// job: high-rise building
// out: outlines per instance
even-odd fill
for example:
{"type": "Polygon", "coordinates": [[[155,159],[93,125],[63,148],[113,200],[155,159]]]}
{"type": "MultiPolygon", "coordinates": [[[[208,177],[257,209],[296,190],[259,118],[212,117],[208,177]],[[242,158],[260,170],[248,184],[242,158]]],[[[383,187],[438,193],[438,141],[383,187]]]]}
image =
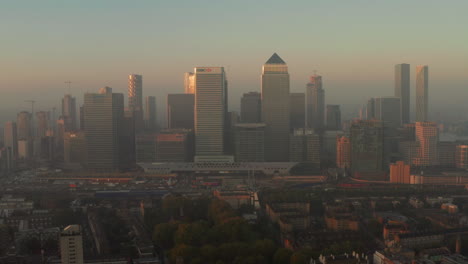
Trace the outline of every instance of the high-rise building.
{"type": "Polygon", "coordinates": [[[428,100],[429,102],[428,95],[428,66],[417,66],[416,71],[416,122],[425,122],[429,121],[428,114],[428,100]]]}
{"type": "Polygon", "coordinates": [[[456,167],[459,168],[468,169],[468,145],[458,145],[456,148],[456,167]]]}
{"type": "Polygon", "coordinates": [[[195,98],[195,94],[167,94],[167,127],[171,129],[181,129],[179,128],[188,129],[194,129],[194,118],[195,98]]]}
{"type": "Polygon", "coordinates": [[[227,99],[227,85],[225,72],[223,67],[195,67],[195,148],[197,156],[219,156],[224,155],[224,140],[225,120],[227,112],[226,97],[227,99]]]}
{"type": "Polygon", "coordinates": [[[155,134],[139,134],[141,135],[136,135],[135,145],[136,151],[136,161],[137,163],[146,162],[152,162],[156,161],[156,145],[157,135],[155,134]]]}
{"type": "Polygon", "coordinates": [[[337,154],[336,159],[337,166],[338,168],[349,169],[351,166],[351,147],[350,138],[345,136],[337,136],[336,141],[337,141],[336,146],[337,147],[336,154],[337,154]]]}
{"type": "Polygon", "coordinates": [[[326,108],[326,118],[327,122],[326,124],[327,130],[341,130],[341,114],[340,105],[327,105],[326,108]]]}
{"type": "Polygon", "coordinates": [[[418,155],[414,163],[417,166],[433,166],[438,165],[438,150],[439,136],[438,127],[436,123],[432,122],[416,122],[416,139],[419,144],[418,155]]]}
{"type": "Polygon", "coordinates": [[[156,98],[153,96],[147,96],[145,99],[145,119],[146,129],[151,132],[155,132],[157,129],[157,123],[156,102],[156,98]]]}
{"type": "Polygon", "coordinates": [[[187,94],[194,94],[195,92],[195,74],[191,72],[186,72],[184,75],[184,92],[187,94]]]}
{"type": "Polygon", "coordinates": [[[410,165],[406,165],[404,161],[398,161],[395,163],[390,164],[390,181],[391,183],[395,183],[410,184],[410,165]]]}
{"type": "Polygon", "coordinates": [[[400,128],[402,123],[401,120],[401,113],[400,98],[396,97],[380,97],[374,99],[374,118],[383,122],[384,126],[388,128],[395,129],[400,128]]]}
{"type": "Polygon", "coordinates": [[[357,120],[352,123],[350,130],[351,154],[351,168],[354,173],[372,173],[381,172],[383,169],[383,153],[384,155],[383,147],[384,143],[383,132],[383,123],[377,120],[357,120]]]}
{"type": "Polygon", "coordinates": [[[189,162],[193,160],[193,139],[191,130],[181,129],[167,129],[169,130],[164,130],[157,134],[156,145],[156,162],[189,162]]]}
{"type": "Polygon", "coordinates": [[[241,99],[241,118],[240,118],[242,123],[257,123],[261,122],[261,94],[257,92],[247,92],[249,93],[244,93],[241,99]]]}
{"type": "Polygon", "coordinates": [[[67,132],[72,131],[76,131],[78,126],[77,125],[76,103],[76,98],[71,96],[70,94],[66,94],[62,100],[62,117],[64,118],[65,122],[65,129],[67,132]]]}
{"type": "Polygon", "coordinates": [[[402,141],[398,143],[398,151],[400,154],[401,160],[405,162],[406,164],[413,165],[415,164],[415,159],[418,157],[419,143],[418,141],[402,141]]]}
{"type": "Polygon", "coordinates": [[[115,171],[121,169],[122,164],[121,161],[121,145],[123,131],[124,115],[124,103],[123,94],[113,93],[110,87],[101,88],[99,93],[86,93],[84,99],[84,110],[85,132],[87,155],[87,169],[95,171],[115,171]]]}
{"type": "Polygon", "coordinates": [[[367,103],[366,108],[366,119],[368,120],[372,120],[376,118],[375,111],[375,98],[370,98],[367,103]]]}
{"type": "Polygon", "coordinates": [[[302,128],[294,130],[290,137],[290,149],[289,153],[291,162],[307,162],[314,165],[317,168],[319,168],[321,159],[320,152],[321,152],[320,139],[319,135],[315,133],[313,129],[306,129],[302,128]]]}
{"type": "Polygon", "coordinates": [[[274,53],[263,66],[261,80],[262,106],[262,121],[266,124],[265,137],[265,161],[274,162],[289,161],[289,156],[290,108],[289,94],[290,94],[288,67],[284,61],[275,53],[274,53]]]}
{"type": "Polygon", "coordinates": [[[37,128],[36,137],[38,138],[42,138],[46,137],[47,133],[47,132],[49,129],[49,112],[41,111],[39,111],[34,114],[36,114],[37,122],[37,128]]]}
{"type": "Polygon", "coordinates": [[[128,91],[129,109],[133,112],[133,116],[135,124],[135,131],[138,133],[142,131],[144,127],[143,114],[143,84],[142,75],[132,74],[128,78],[128,91]]]}
{"type": "Polygon", "coordinates": [[[70,225],[65,228],[60,234],[60,246],[61,264],[84,264],[83,249],[83,244],[82,231],[81,226],[77,225],[70,225]]]}
{"type": "Polygon", "coordinates": [[[64,152],[64,163],[74,163],[84,165],[86,161],[86,152],[87,154],[86,147],[85,134],[82,132],[65,132],[64,137],[64,141],[63,145],[64,149],[63,154],[64,152]]]}
{"type": "Polygon", "coordinates": [[[290,128],[293,132],[295,130],[293,129],[305,128],[305,94],[303,93],[290,93],[290,128]]]}
{"type": "Polygon", "coordinates": [[[306,111],[307,127],[317,129],[315,130],[320,130],[324,128],[325,103],[325,93],[322,87],[322,76],[316,75],[310,76],[310,81],[306,87],[306,105],[307,109],[306,111]]]}
{"type": "Polygon", "coordinates": [[[322,150],[321,157],[322,160],[327,162],[336,163],[337,149],[337,137],[340,137],[344,135],[344,132],[340,130],[328,130],[323,133],[321,143],[322,150]]]}
{"type": "Polygon", "coordinates": [[[395,91],[394,96],[400,98],[401,102],[401,119],[403,124],[410,123],[410,65],[404,63],[395,65],[395,91]]]}
{"type": "Polygon", "coordinates": [[[32,127],[31,120],[32,116],[29,112],[23,111],[17,114],[17,123],[16,121],[17,126],[17,132],[18,140],[31,140],[32,138],[32,127]]]}
{"type": "Polygon", "coordinates": [[[456,167],[456,160],[457,142],[449,141],[440,141],[438,144],[438,164],[440,167],[447,168],[452,168],[456,167]]]}
{"type": "Polygon", "coordinates": [[[265,124],[261,123],[241,123],[235,125],[234,140],[234,144],[235,162],[264,162],[264,142],[265,124]]]}
{"type": "Polygon", "coordinates": [[[4,144],[12,158],[14,161],[18,156],[18,145],[17,128],[16,123],[12,121],[10,121],[5,123],[4,130],[4,144]]]}

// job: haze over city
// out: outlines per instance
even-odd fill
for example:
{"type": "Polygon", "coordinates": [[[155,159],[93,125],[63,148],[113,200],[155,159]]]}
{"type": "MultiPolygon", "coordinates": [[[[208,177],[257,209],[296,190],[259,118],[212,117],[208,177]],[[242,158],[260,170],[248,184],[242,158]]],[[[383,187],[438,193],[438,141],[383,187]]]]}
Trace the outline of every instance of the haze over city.
{"type": "Polygon", "coordinates": [[[466,27],[468,20],[464,10],[468,8],[467,1],[230,1],[140,1],[136,4],[132,2],[103,0],[90,2],[32,1],[6,1],[0,11],[0,27],[3,54],[0,65],[1,120],[6,122],[16,111],[29,109],[29,105],[23,102],[26,98],[36,100],[38,109],[56,107],[62,95],[68,91],[65,81],[72,81],[72,92],[81,104],[83,93],[105,86],[113,87],[115,91],[125,93],[127,74],[138,73],[145,76],[145,94],[157,96],[160,121],[164,119],[166,93],[183,92],[183,74],[197,66],[225,66],[229,81],[229,107],[238,111],[239,98],[243,92],[260,90],[260,65],[274,52],[280,54],[290,67],[291,91],[302,91],[308,78],[314,71],[323,76],[329,103],[342,104],[349,117],[357,113],[360,106],[369,97],[392,94],[393,65],[400,63],[431,65],[431,113],[465,109],[463,101],[468,95],[468,56],[466,27]]]}

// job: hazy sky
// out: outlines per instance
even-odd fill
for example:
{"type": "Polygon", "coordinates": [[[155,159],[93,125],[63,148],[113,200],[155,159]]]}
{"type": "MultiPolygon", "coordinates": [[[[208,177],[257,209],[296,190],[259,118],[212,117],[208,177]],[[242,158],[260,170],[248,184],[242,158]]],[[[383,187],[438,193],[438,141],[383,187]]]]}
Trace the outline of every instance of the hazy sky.
{"type": "MultiPolygon", "coordinates": [[[[230,107],[238,108],[240,94],[247,91],[259,91],[261,66],[275,51],[289,64],[292,91],[303,91],[309,75],[316,69],[323,77],[327,103],[353,105],[363,104],[369,97],[393,95],[393,64],[405,62],[411,64],[413,87],[415,65],[429,64],[430,82],[430,100],[433,106],[447,104],[464,107],[468,94],[468,0],[305,0],[301,1],[245,0],[165,0],[132,1],[108,0],[53,1],[43,0],[3,0],[0,9],[0,110],[5,116],[9,109],[21,110],[29,107],[24,99],[36,99],[38,109],[47,109],[53,105],[60,107],[59,98],[67,91],[65,81],[72,81],[72,93],[82,101],[82,94],[87,91],[95,91],[104,86],[112,86],[115,91],[126,93],[127,75],[131,73],[143,74],[144,81],[144,94],[158,96],[159,110],[163,110],[166,93],[182,92],[183,74],[197,66],[225,66],[230,84],[230,107]]],[[[414,95],[411,101],[414,109],[414,95]]]]}

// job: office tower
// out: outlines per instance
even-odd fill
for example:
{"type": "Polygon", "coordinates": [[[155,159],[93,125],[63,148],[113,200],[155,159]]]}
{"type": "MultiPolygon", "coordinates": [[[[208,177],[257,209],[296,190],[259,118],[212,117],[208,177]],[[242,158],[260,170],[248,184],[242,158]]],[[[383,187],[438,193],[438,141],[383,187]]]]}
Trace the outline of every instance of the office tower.
{"type": "Polygon", "coordinates": [[[143,90],[142,75],[132,74],[128,78],[128,91],[129,109],[133,112],[133,116],[135,124],[135,130],[137,133],[142,132],[144,127],[143,116],[143,90]]]}
{"type": "Polygon", "coordinates": [[[456,148],[456,167],[459,168],[468,169],[468,145],[458,145],[456,148]]]}
{"type": "Polygon", "coordinates": [[[72,131],[76,131],[78,126],[77,125],[76,104],[76,98],[71,96],[70,94],[66,94],[62,100],[62,117],[64,118],[65,122],[65,129],[67,132],[72,131]]]}
{"type": "Polygon", "coordinates": [[[380,97],[378,98],[374,98],[374,118],[383,122],[384,126],[388,128],[394,129],[398,129],[401,125],[401,113],[400,98],[396,97],[380,97]]]}
{"type": "Polygon", "coordinates": [[[80,130],[84,130],[85,129],[84,116],[84,106],[83,104],[80,108],[80,130]]]}
{"type": "Polygon", "coordinates": [[[290,93],[290,127],[291,131],[294,131],[294,129],[305,128],[305,94],[303,93],[290,93]]]}
{"type": "Polygon", "coordinates": [[[180,128],[187,129],[194,129],[194,120],[195,98],[195,94],[167,94],[167,120],[168,124],[167,127],[171,129],[176,129],[180,128]]]}
{"type": "Polygon", "coordinates": [[[336,146],[337,146],[336,155],[337,153],[336,159],[336,163],[338,168],[347,169],[351,167],[351,147],[350,138],[345,136],[337,136],[336,141],[337,141],[336,146]]]}
{"type": "Polygon", "coordinates": [[[384,143],[383,132],[383,123],[377,120],[357,120],[352,123],[350,130],[351,154],[351,168],[354,173],[358,173],[358,177],[362,173],[372,173],[381,172],[383,168],[383,153],[384,155],[383,147],[384,143]]]}
{"type": "Polygon", "coordinates": [[[23,139],[19,139],[18,142],[18,158],[21,159],[29,159],[32,157],[33,153],[33,141],[31,140],[23,139]]]}
{"type": "Polygon", "coordinates": [[[447,168],[452,168],[456,167],[456,158],[457,144],[456,142],[448,141],[440,141],[438,144],[438,164],[440,167],[447,168]]]}
{"type": "Polygon", "coordinates": [[[156,98],[153,96],[147,96],[145,99],[145,121],[146,127],[149,132],[156,132],[157,128],[157,124],[156,105],[156,98]]]}
{"type": "Polygon", "coordinates": [[[410,165],[406,165],[404,161],[398,161],[395,163],[390,164],[390,181],[391,183],[395,183],[410,184],[410,165]]]}
{"type": "Polygon", "coordinates": [[[321,144],[322,148],[322,152],[321,156],[322,160],[330,163],[335,164],[336,163],[337,149],[337,137],[340,137],[344,135],[344,132],[340,130],[328,130],[330,131],[325,131],[322,136],[322,140],[321,144]]]}
{"type": "Polygon", "coordinates": [[[395,91],[394,96],[400,98],[401,102],[401,111],[400,109],[402,122],[404,124],[410,123],[410,64],[399,64],[395,65],[395,91]]]}
{"type": "Polygon", "coordinates": [[[60,234],[60,246],[61,264],[84,264],[83,250],[83,246],[82,231],[81,226],[77,225],[68,225],[60,234]]]}
{"type": "Polygon", "coordinates": [[[290,149],[289,153],[291,162],[307,162],[313,164],[316,168],[320,168],[320,149],[321,151],[320,143],[320,139],[319,135],[315,133],[313,129],[305,129],[303,128],[294,130],[290,137],[290,149]]]}
{"type": "Polygon", "coordinates": [[[288,100],[290,92],[289,81],[288,66],[275,52],[263,66],[261,79],[262,113],[262,121],[266,124],[265,137],[265,160],[271,162],[289,161],[289,153],[290,111],[290,101],[288,100]]]}
{"type": "Polygon", "coordinates": [[[5,123],[4,130],[4,145],[8,150],[8,151],[14,161],[18,156],[18,145],[17,128],[16,123],[12,121],[10,121],[5,123]]]}
{"type": "Polygon", "coordinates": [[[225,118],[224,140],[224,153],[227,155],[234,155],[234,141],[235,125],[240,122],[239,121],[239,114],[235,111],[228,111],[225,118]]]}
{"type": "Polygon", "coordinates": [[[185,94],[194,94],[195,92],[195,74],[191,72],[186,72],[184,75],[184,90],[185,94]]]}
{"type": "Polygon", "coordinates": [[[37,138],[41,138],[46,137],[47,132],[49,129],[49,112],[42,111],[38,111],[37,113],[36,111],[37,125],[37,131],[36,136],[37,138]]]}
{"type": "Polygon", "coordinates": [[[419,144],[419,142],[415,141],[402,141],[398,143],[398,151],[400,155],[401,159],[401,160],[410,165],[414,165],[415,160],[418,156],[419,144]]]}
{"type": "Polygon", "coordinates": [[[70,164],[72,163],[84,165],[86,161],[86,145],[85,134],[82,132],[65,132],[64,137],[64,141],[63,145],[64,151],[63,150],[64,158],[64,162],[70,164]]]}
{"type": "Polygon", "coordinates": [[[234,144],[235,162],[264,162],[264,150],[265,124],[261,123],[241,123],[235,125],[234,140],[234,144]]]}
{"type": "Polygon", "coordinates": [[[247,92],[249,93],[244,93],[241,99],[241,118],[240,118],[242,123],[257,123],[261,122],[261,94],[257,92],[247,92]]]}
{"type": "Polygon", "coordinates": [[[428,117],[428,66],[417,66],[416,69],[416,122],[426,122],[429,120],[428,117]]]}
{"type": "Polygon", "coordinates": [[[169,130],[164,130],[157,134],[156,143],[156,162],[188,162],[192,161],[193,157],[193,138],[191,130],[181,129],[167,129],[169,130]]]}
{"type": "Polygon", "coordinates": [[[307,111],[306,109],[307,127],[319,130],[324,128],[325,101],[325,93],[322,87],[322,76],[316,75],[310,76],[310,81],[306,87],[306,103],[307,111]]]}
{"type": "Polygon", "coordinates": [[[416,137],[418,144],[419,142],[418,156],[415,160],[414,164],[417,166],[433,166],[438,165],[438,148],[439,138],[438,127],[436,123],[432,122],[416,122],[416,137]]]}
{"type": "Polygon", "coordinates": [[[327,122],[326,124],[327,130],[341,130],[341,114],[340,105],[327,105],[326,108],[326,118],[327,122]]]}
{"type": "Polygon", "coordinates": [[[366,118],[367,120],[371,120],[376,119],[375,106],[375,98],[370,98],[367,103],[366,108],[366,118]]]}
{"type": "Polygon", "coordinates": [[[32,130],[31,117],[32,117],[30,113],[25,111],[23,111],[17,114],[17,132],[18,140],[31,140],[32,138],[32,130]]]}
{"type": "Polygon", "coordinates": [[[402,141],[414,141],[416,140],[415,123],[408,123],[410,124],[405,124],[398,130],[399,132],[399,137],[400,137],[402,141]]]}
{"type": "Polygon", "coordinates": [[[195,67],[195,148],[197,156],[219,156],[224,154],[224,135],[226,112],[227,107],[226,102],[226,94],[227,90],[226,83],[226,76],[223,67],[195,67]]]}
{"type": "Polygon", "coordinates": [[[136,161],[137,163],[146,162],[152,162],[156,161],[156,143],[157,135],[155,134],[139,134],[141,135],[136,135],[135,145],[136,151],[136,161]]]}
{"type": "Polygon", "coordinates": [[[124,107],[123,94],[113,93],[110,87],[101,88],[99,93],[86,93],[84,99],[84,110],[85,132],[87,155],[87,169],[94,171],[101,171],[105,172],[118,170],[122,167],[121,160],[121,138],[123,133],[124,111],[124,107]]]}

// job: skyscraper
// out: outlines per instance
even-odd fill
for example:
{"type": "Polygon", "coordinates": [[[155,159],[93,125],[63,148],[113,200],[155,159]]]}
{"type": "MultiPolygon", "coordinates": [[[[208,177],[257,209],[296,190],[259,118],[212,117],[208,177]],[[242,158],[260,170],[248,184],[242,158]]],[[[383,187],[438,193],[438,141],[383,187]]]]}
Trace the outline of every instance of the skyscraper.
{"type": "Polygon", "coordinates": [[[241,123],[235,125],[234,144],[235,162],[264,162],[264,138],[265,124],[261,123],[241,123]]]}
{"type": "Polygon", "coordinates": [[[124,103],[123,94],[113,93],[110,87],[101,88],[99,93],[86,93],[84,99],[84,110],[85,132],[87,156],[87,168],[96,171],[112,171],[119,170],[122,164],[121,159],[122,155],[121,150],[121,140],[123,132],[124,112],[124,103]]]}
{"type": "Polygon", "coordinates": [[[37,125],[37,130],[36,137],[38,138],[42,138],[46,137],[47,133],[47,132],[49,129],[49,112],[42,111],[38,111],[37,113],[36,111],[37,125]]]}
{"type": "Polygon", "coordinates": [[[262,105],[262,121],[266,124],[265,137],[265,161],[288,161],[289,157],[289,143],[290,109],[289,92],[290,94],[288,66],[275,52],[263,66],[261,81],[262,105]]]}
{"type": "Polygon", "coordinates": [[[73,131],[77,130],[77,125],[76,104],[76,98],[71,96],[70,94],[66,94],[62,100],[62,117],[64,118],[65,122],[65,129],[68,133],[68,131],[73,131]]]}
{"type": "Polygon", "coordinates": [[[303,93],[290,93],[290,127],[291,131],[294,131],[294,129],[305,128],[305,94],[303,93]]]}
{"type": "Polygon", "coordinates": [[[419,144],[418,155],[415,160],[414,165],[419,166],[433,166],[438,165],[438,152],[439,136],[438,127],[436,123],[432,122],[416,122],[416,139],[419,144]]]}
{"type": "Polygon", "coordinates": [[[350,130],[351,156],[351,168],[354,173],[374,173],[382,171],[383,167],[383,156],[384,152],[383,147],[384,143],[382,122],[375,120],[357,120],[352,123],[350,130]]]}
{"type": "Polygon", "coordinates": [[[156,139],[156,162],[189,162],[193,160],[193,131],[184,129],[168,129],[164,130],[157,134],[156,139]]]}
{"type": "Polygon", "coordinates": [[[156,98],[153,96],[147,96],[145,99],[145,122],[147,130],[151,132],[155,132],[157,128],[157,124],[156,105],[156,98]]]}
{"type": "Polygon", "coordinates": [[[9,152],[12,158],[12,159],[16,159],[18,155],[18,147],[17,128],[16,123],[12,121],[10,121],[5,123],[4,130],[4,144],[7,149],[9,149],[9,152]]]}
{"type": "Polygon", "coordinates": [[[327,105],[326,108],[326,118],[327,122],[326,124],[327,130],[341,130],[341,114],[340,105],[327,105]]]}
{"type": "Polygon", "coordinates": [[[249,93],[244,93],[241,99],[241,122],[244,123],[257,123],[261,122],[261,94],[257,92],[247,92],[249,93]]]}
{"type": "Polygon", "coordinates": [[[417,66],[416,69],[416,122],[428,122],[428,66],[417,66]]]}
{"type": "Polygon", "coordinates": [[[184,92],[187,94],[194,94],[195,92],[195,74],[191,72],[186,72],[184,75],[184,92]]]}
{"type": "Polygon", "coordinates": [[[320,130],[324,128],[324,122],[325,100],[325,93],[322,87],[322,76],[316,75],[310,76],[310,81],[306,87],[306,105],[307,109],[306,111],[307,127],[315,129],[320,130]]]}
{"type": "Polygon", "coordinates": [[[225,72],[223,67],[195,67],[195,147],[197,156],[220,156],[224,154],[224,135],[226,112],[227,107],[226,102],[227,85],[225,72]]]}
{"type": "Polygon", "coordinates": [[[401,102],[401,119],[403,124],[410,123],[410,65],[404,63],[395,65],[395,91],[394,96],[400,98],[401,102]]]}
{"type": "Polygon", "coordinates": [[[32,139],[32,128],[31,119],[32,115],[29,112],[23,111],[17,114],[17,132],[18,140],[28,140],[32,139]]]}
{"type": "Polygon", "coordinates": [[[171,129],[181,129],[179,128],[188,129],[194,129],[194,118],[195,98],[195,94],[168,94],[167,97],[167,127],[171,129]]]}
{"type": "Polygon", "coordinates": [[[135,124],[135,128],[136,132],[141,132],[144,126],[143,117],[143,96],[142,75],[130,74],[128,80],[128,91],[129,109],[133,112],[133,116],[135,124]]]}
{"type": "Polygon", "coordinates": [[[379,97],[374,99],[374,118],[383,122],[384,126],[392,129],[396,129],[401,127],[402,123],[401,118],[401,106],[399,97],[379,97]]]}

